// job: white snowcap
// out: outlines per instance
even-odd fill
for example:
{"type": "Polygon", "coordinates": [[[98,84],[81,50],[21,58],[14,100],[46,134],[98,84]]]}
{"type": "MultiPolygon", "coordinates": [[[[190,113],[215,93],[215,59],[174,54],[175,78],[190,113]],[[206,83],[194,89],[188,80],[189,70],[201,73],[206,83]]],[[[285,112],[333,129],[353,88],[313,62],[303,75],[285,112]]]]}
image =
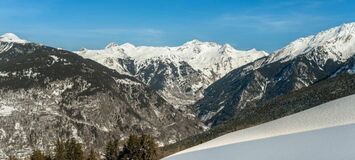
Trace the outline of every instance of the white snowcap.
{"type": "Polygon", "coordinates": [[[318,47],[322,47],[326,49],[326,50],[333,54],[328,57],[329,59],[344,61],[355,54],[355,23],[348,23],[318,33],[318,34],[298,39],[292,42],[285,47],[275,52],[270,58],[270,62],[274,62],[280,60],[287,61],[307,52],[308,50],[313,49],[318,47]]]}
{"type": "Polygon", "coordinates": [[[116,48],[120,46],[116,43],[112,42],[108,44],[105,48],[105,49],[116,48]]]}
{"type": "MultiPolygon", "coordinates": [[[[109,57],[111,59],[123,58],[128,57],[135,60],[138,65],[143,65],[150,62],[151,59],[159,59],[164,60],[169,59],[169,61],[179,65],[181,61],[187,62],[193,69],[201,71],[205,76],[213,78],[217,75],[221,77],[233,69],[237,68],[267,55],[266,52],[253,50],[247,51],[237,50],[229,44],[221,45],[214,42],[208,42],[200,41],[195,39],[187,42],[180,46],[169,47],[167,46],[160,47],[150,46],[138,46],[128,43],[120,45],[116,43],[111,43],[101,50],[94,50],[78,51],[74,52],[84,57],[101,62],[103,64],[107,64],[105,58],[109,57]]],[[[121,70],[119,66],[117,70],[121,70]]]]}
{"type": "Polygon", "coordinates": [[[124,49],[130,49],[135,48],[135,45],[134,45],[130,43],[125,43],[119,46],[124,49]]]}
{"type": "Polygon", "coordinates": [[[16,35],[12,33],[6,33],[0,36],[0,41],[2,42],[17,43],[27,43],[29,42],[20,38],[16,35]]]}
{"type": "Polygon", "coordinates": [[[182,45],[185,46],[218,46],[218,44],[213,42],[208,42],[202,41],[195,39],[192,40],[187,42],[182,45]]]}

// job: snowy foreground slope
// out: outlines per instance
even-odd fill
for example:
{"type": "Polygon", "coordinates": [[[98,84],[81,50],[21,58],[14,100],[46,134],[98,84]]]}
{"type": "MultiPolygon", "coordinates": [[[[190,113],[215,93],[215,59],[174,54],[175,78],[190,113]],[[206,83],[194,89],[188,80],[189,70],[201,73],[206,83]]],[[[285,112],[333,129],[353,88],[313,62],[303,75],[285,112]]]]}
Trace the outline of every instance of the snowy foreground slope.
{"type": "Polygon", "coordinates": [[[206,160],[223,159],[234,159],[245,160],[262,159],[266,160],[303,159],[320,159],[324,160],[339,159],[355,159],[355,98],[355,94],[347,97],[326,103],[305,111],[270,122],[257,126],[227,134],[202,144],[183,151],[164,159],[165,160],[185,160],[192,159],[197,160],[202,159],[206,160]]]}

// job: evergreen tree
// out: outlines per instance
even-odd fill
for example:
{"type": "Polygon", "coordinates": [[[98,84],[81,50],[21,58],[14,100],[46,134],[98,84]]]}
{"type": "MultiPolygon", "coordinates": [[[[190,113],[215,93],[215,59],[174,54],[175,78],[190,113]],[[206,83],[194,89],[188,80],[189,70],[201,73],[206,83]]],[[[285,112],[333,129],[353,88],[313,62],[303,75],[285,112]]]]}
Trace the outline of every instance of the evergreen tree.
{"type": "Polygon", "coordinates": [[[8,157],[8,160],[19,160],[14,156],[12,155],[8,157]]]}
{"type": "Polygon", "coordinates": [[[45,155],[39,150],[34,150],[31,156],[30,155],[30,160],[46,160],[45,157],[45,155]]]}
{"type": "Polygon", "coordinates": [[[115,141],[109,141],[106,146],[105,151],[105,159],[108,160],[117,160],[119,151],[119,145],[118,140],[113,140],[115,141]]]}
{"type": "Polygon", "coordinates": [[[83,157],[83,153],[81,144],[76,142],[75,139],[69,139],[71,140],[67,140],[67,142],[65,144],[65,157],[66,159],[64,160],[81,160],[85,159],[83,157]]]}
{"type": "Polygon", "coordinates": [[[91,149],[87,158],[87,160],[98,160],[98,158],[96,157],[98,157],[94,150],[92,149],[91,149]]]}
{"type": "MultiPolygon", "coordinates": [[[[69,139],[71,140],[67,140],[65,143],[60,140],[57,140],[57,141],[54,152],[54,160],[83,160],[84,158],[84,154],[82,150],[82,147],[80,143],[77,143],[75,139],[69,139]]],[[[46,157],[49,158],[50,160],[50,157],[46,157]]]]}
{"type": "Polygon", "coordinates": [[[48,154],[49,155],[45,155],[45,160],[53,160],[51,156],[48,154]]]}
{"type": "Polygon", "coordinates": [[[54,160],[52,157],[51,151],[50,150],[46,150],[45,156],[45,160],[54,160]]]}
{"type": "Polygon", "coordinates": [[[54,160],[65,160],[65,155],[66,155],[65,151],[65,147],[63,142],[62,141],[58,139],[55,146],[54,155],[54,160]]]}
{"type": "Polygon", "coordinates": [[[139,151],[143,152],[141,154],[141,159],[144,160],[157,160],[158,152],[158,147],[155,142],[153,138],[151,136],[145,135],[143,134],[140,138],[140,142],[141,150],[139,151]]]}
{"type": "Polygon", "coordinates": [[[158,152],[157,146],[154,141],[152,137],[147,135],[142,135],[139,137],[135,135],[131,135],[119,155],[118,159],[121,160],[157,160],[158,158],[157,152],[158,152]]]}
{"type": "Polygon", "coordinates": [[[131,135],[128,140],[124,146],[122,151],[119,154],[118,160],[139,160],[141,152],[140,153],[141,146],[139,144],[139,137],[135,135],[131,135]]]}

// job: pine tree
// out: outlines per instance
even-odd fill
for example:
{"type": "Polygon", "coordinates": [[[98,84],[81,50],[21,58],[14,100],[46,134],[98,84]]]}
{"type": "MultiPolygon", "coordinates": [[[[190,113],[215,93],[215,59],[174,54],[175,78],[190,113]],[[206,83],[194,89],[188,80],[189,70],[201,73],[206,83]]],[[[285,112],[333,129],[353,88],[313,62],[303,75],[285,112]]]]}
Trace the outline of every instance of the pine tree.
{"type": "Polygon", "coordinates": [[[132,160],[139,160],[140,156],[141,157],[140,153],[141,155],[140,148],[141,150],[139,143],[139,137],[135,135],[131,135],[128,140],[124,146],[122,150],[119,154],[118,160],[125,160],[127,159],[132,160]]]}
{"type": "Polygon", "coordinates": [[[62,141],[58,139],[56,143],[54,153],[55,151],[54,156],[54,160],[65,160],[65,155],[66,155],[65,151],[65,147],[63,142],[62,141]]]}
{"type": "Polygon", "coordinates": [[[81,160],[85,159],[83,157],[83,153],[81,144],[76,142],[75,139],[69,139],[71,140],[67,140],[67,142],[65,144],[65,160],[81,160]]]}
{"type": "Polygon", "coordinates": [[[145,135],[143,134],[140,138],[141,153],[141,157],[139,157],[143,160],[157,160],[158,154],[158,147],[155,142],[153,138],[151,136],[145,135]]]}
{"type": "Polygon", "coordinates": [[[45,155],[39,150],[34,150],[31,156],[30,155],[30,160],[45,160],[45,155]]]}
{"type": "Polygon", "coordinates": [[[51,156],[49,155],[45,155],[45,160],[53,160],[51,156]]]}
{"type": "Polygon", "coordinates": [[[139,137],[135,135],[131,135],[119,155],[118,159],[121,160],[157,160],[158,158],[157,151],[158,153],[158,148],[153,139],[151,136],[145,135],[144,134],[139,137]]]}
{"type": "MultiPolygon", "coordinates": [[[[57,141],[54,152],[54,160],[84,160],[84,154],[82,149],[82,145],[79,143],[77,143],[75,139],[69,139],[71,140],[67,140],[65,143],[60,140],[57,140],[57,141]]],[[[47,156],[48,160],[52,159],[50,157],[50,156],[47,156]]]]}
{"type": "Polygon", "coordinates": [[[51,151],[50,150],[46,150],[45,156],[45,160],[54,160],[52,157],[51,151]]]}
{"type": "Polygon", "coordinates": [[[115,141],[109,141],[106,146],[105,151],[105,159],[108,160],[117,160],[119,151],[119,145],[118,140],[113,140],[115,141]]]}
{"type": "Polygon", "coordinates": [[[18,160],[15,156],[11,155],[8,157],[8,160],[18,160]]]}
{"type": "Polygon", "coordinates": [[[92,149],[91,149],[87,158],[87,160],[98,160],[98,158],[96,157],[98,157],[94,150],[92,149]]]}

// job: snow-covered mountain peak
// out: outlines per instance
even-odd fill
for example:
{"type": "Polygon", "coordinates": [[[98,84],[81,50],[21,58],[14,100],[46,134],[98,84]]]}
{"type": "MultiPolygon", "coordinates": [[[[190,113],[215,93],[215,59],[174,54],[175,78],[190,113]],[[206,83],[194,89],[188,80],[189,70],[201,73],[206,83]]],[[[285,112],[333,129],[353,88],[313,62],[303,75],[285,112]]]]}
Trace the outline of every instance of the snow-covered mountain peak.
{"type": "Polygon", "coordinates": [[[183,45],[196,45],[204,43],[203,42],[199,40],[195,39],[192,40],[184,43],[183,45]]]}
{"type": "MultiPolygon", "coordinates": [[[[221,77],[231,70],[253,61],[259,58],[266,56],[265,52],[253,50],[249,51],[239,51],[234,48],[229,44],[220,45],[216,43],[212,42],[204,42],[197,40],[193,40],[188,42],[187,42],[180,46],[174,47],[163,47],[141,46],[137,46],[137,47],[132,44],[128,43],[121,45],[114,43],[110,43],[105,49],[101,50],[89,50],[84,53],[80,51],[76,52],[83,56],[87,58],[92,58],[88,53],[95,53],[108,54],[112,55],[116,53],[116,55],[126,55],[122,57],[129,57],[134,60],[138,63],[144,63],[148,62],[152,59],[169,59],[175,63],[182,61],[186,62],[193,67],[196,71],[199,70],[203,72],[206,76],[210,77],[214,76],[221,77]],[[118,54],[115,52],[120,52],[118,54]]],[[[94,60],[100,57],[95,56],[94,60]]],[[[116,58],[123,58],[120,56],[116,58]]]]}
{"type": "Polygon", "coordinates": [[[324,51],[328,53],[324,58],[329,59],[344,61],[355,54],[355,23],[347,23],[349,24],[344,24],[340,26],[332,28],[328,30],[320,32],[316,35],[306,37],[295,40],[285,47],[277,51],[269,58],[269,62],[274,62],[279,60],[286,61],[290,60],[300,55],[309,53],[309,51],[320,50],[324,51]]]}
{"type": "Polygon", "coordinates": [[[219,46],[217,43],[213,42],[205,42],[195,39],[190,41],[189,41],[183,44],[181,47],[196,47],[200,46],[204,47],[202,46],[207,47],[215,47],[219,46]]]}
{"type": "Polygon", "coordinates": [[[355,22],[351,22],[353,23],[347,23],[342,25],[338,27],[333,28],[333,29],[337,30],[338,33],[344,32],[353,33],[355,32],[355,22]]]}
{"type": "Polygon", "coordinates": [[[225,44],[221,47],[226,48],[233,48],[234,50],[234,47],[231,47],[233,46],[227,43],[225,44]]]}
{"type": "Polygon", "coordinates": [[[27,43],[29,42],[20,38],[16,35],[12,33],[6,33],[0,36],[0,41],[4,42],[17,43],[27,43]]]}
{"type": "Polygon", "coordinates": [[[203,91],[206,87],[226,74],[230,71],[255,60],[265,56],[265,52],[261,51],[240,51],[235,49],[229,44],[222,45],[212,42],[202,42],[198,40],[193,40],[180,46],[172,47],[135,46],[128,43],[122,45],[112,44],[101,50],[89,50],[75,52],[85,58],[89,58],[121,73],[135,76],[142,81],[151,87],[156,89],[162,93],[171,104],[191,104],[201,97],[203,91]]]}
{"type": "Polygon", "coordinates": [[[349,24],[344,24],[340,26],[332,28],[328,30],[321,32],[315,36],[314,37],[311,41],[312,44],[325,45],[323,44],[331,43],[335,43],[339,42],[342,43],[346,43],[350,41],[355,34],[355,23],[347,23],[349,24]]]}
{"type": "Polygon", "coordinates": [[[125,43],[119,46],[124,49],[129,49],[136,48],[135,45],[134,45],[130,43],[125,43]]]}
{"type": "Polygon", "coordinates": [[[106,45],[105,49],[110,49],[119,47],[120,46],[116,43],[112,42],[110,43],[107,45],[106,45]]]}
{"type": "Polygon", "coordinates": [[[78,52],[84,52],[88,50],[87,48],[80,48],[78,52]]]}
{"type": "Polygon", "coordinates": [[[236,52],[238,51],[229,44],[224,44],[219,50],[220,53],[222,54],[236,52]]]}

